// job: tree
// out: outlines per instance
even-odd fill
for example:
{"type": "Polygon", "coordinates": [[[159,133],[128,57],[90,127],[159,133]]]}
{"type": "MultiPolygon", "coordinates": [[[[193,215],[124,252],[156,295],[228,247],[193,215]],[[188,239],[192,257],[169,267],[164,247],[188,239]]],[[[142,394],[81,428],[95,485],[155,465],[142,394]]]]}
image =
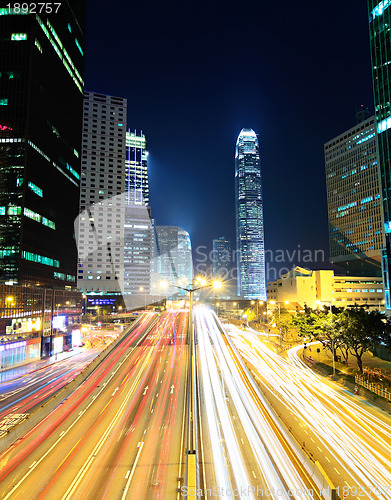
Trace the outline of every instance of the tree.
{"type": "Polygon", "coordinates": [[[291,313],[290,313],[284,309],[281,309],[277,317],[277,321],[276,322],[281,332],[281,340],[282,340],[286,339],[290,328],[294,327],[293,317],[291,313]]]}
{"type": "Polygon", "coordinates": [[[339,316],[342,310],[333,306],[332,311],[326,306],[322,309],[312,309],[306,306],[303,314],[297,315],[294,321],[296,327],[299,331],[300,336],[307,338],[308,336],[311,341],[321,341],[324,347],[330,351],[335,356],[336,349],[339,349],[346,365],[348,364],[348,360],[349,352],[345,345],[340,335],[339,316]]]}
{"type": "Polygon", "coordinates": [[[257,318],[256,313],[253,308],[252,310],[250,308],[245,311],[245,315],[247,316],[247,320],[248,322],[255,321],[257,318]]]}
{"type": "Polygon", "coordinates": [[[340,334],[343,342],[353,356],[356,357],[358,369],[361,373],[363,372],[362,359],[363,354],[373,349],[374,345],[380,343],[382,340],[386,326],[383,320],[384,315],[376,310],[368,312],[362,307],[356,307],[344,309],[340,315],[338,321],[340,334]]]}

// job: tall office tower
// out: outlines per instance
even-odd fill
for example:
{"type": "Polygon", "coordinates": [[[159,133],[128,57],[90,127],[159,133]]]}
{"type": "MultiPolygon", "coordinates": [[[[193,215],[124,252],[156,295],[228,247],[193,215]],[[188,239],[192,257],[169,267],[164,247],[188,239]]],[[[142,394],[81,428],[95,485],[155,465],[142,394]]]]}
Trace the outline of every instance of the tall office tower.
{"type": "Polygon", "coordinates": [[[236,145],[235,164],[236,225],[237,247],[238,295],[246,299],[257,299],[266,300],[265,258],[264,245],[263,210],[260,161],[259,148],[257,136],[252,129],[242,129],[238,137],[236,145]]]}
{"type": "Polygon", "coordinates": [[[80,212],[78,228],[78,249],[79,253],[78,288],[87,293],[93,292],[114,293],[120,292],[120,283],[123,277],[125,208],[126,174],[125,168],[126,152],[126,121],[127,99],[85,91],[83,109],[82,164],[80,203],[80,212]]]}
{"type": "Polygon", "coordinates": [[[213,274],[215,277],[219,277],[223,279],[227,279],[229,275],[231,268],[232,261],[231,248],[230,242],[223,236],[213,240],[212,267],[213,274]]]}
{"type": "Polygon", "coordinates": [[[381,276],[381,250],[383,246],[383,230],[381,204],[380,183],[378,171],[376,119],[372,116],[328,142],[324,145],[328,207],[330,254],[330,263],[343,267],[348,274],[359,276],[381,276]]]}
{"type": "Polygon", "coordinates": [[[378,149],[381,184],[381,189],[384,220],[385,246],[382,252],[382,267],[386,306],[386,310],[391,310],[390,289],[391,245],[391,198],[389,194],[391,189],[391,82],[390,78],[391,48],[390,30],[391,22],[391,1],[368,0],[369,16],[369,24],[372,66],[372,73],[374,93],[375,113],[377,123],[378,139],[378,149]]]}
{"type": "Polygon", "coordinates": [[[148,171],[147,160],[146,139],[143,133],[138,134],[136,130],[132,133],[129,129],[126,134],[126,200],[124,246],[124,289],[125,299],[128,306],[135,306],[139,302],[140,296],[144,296],[144,302],[151,291],[151,281],[153,245],[153,230],[150,216],[148,171]]]}
{"type": "Polygon", "coordinates": [[[149,188],[147,162],[148,153],[146,149],[146,141],[145,136],[142,132],[138,135],[136,130],[132,133],[129,129],[126,133],[126,185],[127,199],[128,203],[132,203],[138,205],[149,205],[149,188]]]}
{"type": "Polygon", "coordinates": [[[40,13],[29,13],[30,4],[12,4],[0,10],[0,197],[0,282],[12,284],[36,284],[54,287],[76,287],[77,252],[73,224],[79,209],[80,162],[84,55],[85,1],[69,0],[58,4],[41,4],[40,13]]]}
{"type": "MultiPolygon", "coordinates": [[[[190,236],[186,231],[179,227],[173,226],[156,226],[157,242],[158,255],[156,268],[157,280],[156,287],[162,279],[170,285],[175,285],[179,280],[184,278],[187,283],[191,282],[193,278],[193,268],[191,244],[190,236]]],[[[179,295],[184,294],[174,287],[169,287],[167,291],[167,295],[179,293],[179,295]]]]}

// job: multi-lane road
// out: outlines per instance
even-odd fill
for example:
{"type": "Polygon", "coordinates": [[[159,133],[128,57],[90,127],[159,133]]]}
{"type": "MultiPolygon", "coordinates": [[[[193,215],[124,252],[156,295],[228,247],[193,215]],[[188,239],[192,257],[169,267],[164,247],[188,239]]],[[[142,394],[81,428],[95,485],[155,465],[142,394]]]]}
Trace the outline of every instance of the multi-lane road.
{"type": "Polygon", "coordinates": [[[391,420],[388,414],[373,407],[348,391],[316,374],[304,364],[297,354],[299,346],[290,350],[287,359],[282,358],[260,340],[259,336],[251,332],[244,332],[231,325],[228,330],[235,346],[251,368],[268,399],[297,440],[302,443],[309,457],[318,460],[326,471],[339,492],[341,498],[391,498],[391,420]]]}
{"type": "Polygon", "coordinates": [[[111,353],[76,391],[29,433],[0,456],[0,476],[2,498],[38,499],[43,498],[63,499],[130,498],[175,498],[178,478],[182,467],[184,456],[182,433],[184,416],[187,372],[186,329],[186,313],[168,312],[159,318],[154,327],[145,335],[156,319],[153,313],[145,315],[130,335],[111,353]]]}
{"type": "MultiPolygon", "coordinates": [[[[64,358],[49,364],[44,361],[39,363],[34,363],[35,370],[27,373],[27,367],[19,369],[22,374],[26,368],[26,373],[14,379],[6,381],[0,384],[0,422],[7,421],[6,416],[30,413],[81,373],[86,366],[120,333],[120,329],[113,328],[109,331],[102,330],[96,331],[90,331],[88,337],[91,348],[75,347],[71,353],[66,353],[64,358]]],[[[2,431],[0,427],[0,436],[2,431]]]]}
{"type": "MultiPolygon", "coordinates": [[[[258,335],[221,325],[215,315],[206,308],[198,307],[194,315],[196,374],[197,386],[196,451],[198,498],[236,498],[309,499],[329,498],[326,493],[322,496],[309,466],[317,459],[339,491],[341,498],[391,498],[390,425],[385,419],[309,370],[292,350],[285,360],[265,346],[258,335]]],[[[189,416],[189,359],[188,312],[171,310],[161,315],[145,313],[79,386],[36,426],[0,455],[0,498],[71,500],[78,499],[182,499],[194,493],[187,488],[187,443],[189,416]]],[[[56,378],[63,381],[80,369],[69,360],[56,368],[42,369],[42,394],[55,388],[56,378]]],[[[12,395],[12,404],[29,412],[39,390],[27,376],[26,388],[12,395]]],[[[3,399],[3,410],[8,403],[3,399]]]]}
{"type": "Polygon", "coordinates": [[[278,425],[269,414],[258,397],[255,387],[244,371],[227,341],[215,316],[209,310],[200,308],[196,314],[196,326],[198,346],[197,356],[199,363],[200,427],[201,431],[200,448],[202,467],[201,491],[207,496],[216,487],[221,496],[229,496],[229,492],[242,492],[248,499],[262,496],[277,499],[292,498],[319,498],[318,489],[296,456],[281,432],[278,425]]]}

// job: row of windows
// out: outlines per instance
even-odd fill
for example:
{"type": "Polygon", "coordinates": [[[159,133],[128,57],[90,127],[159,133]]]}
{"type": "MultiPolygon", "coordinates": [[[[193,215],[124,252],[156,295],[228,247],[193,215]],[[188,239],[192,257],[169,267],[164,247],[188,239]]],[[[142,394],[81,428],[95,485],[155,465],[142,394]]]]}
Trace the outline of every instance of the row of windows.
{"type": "Polygon", "coordinates": [[[26,260],[58,268],[60,267],[59,261],[48,257],[37,254],[31,252],[23,251],[22,254],[22,258],[26,260]]]}

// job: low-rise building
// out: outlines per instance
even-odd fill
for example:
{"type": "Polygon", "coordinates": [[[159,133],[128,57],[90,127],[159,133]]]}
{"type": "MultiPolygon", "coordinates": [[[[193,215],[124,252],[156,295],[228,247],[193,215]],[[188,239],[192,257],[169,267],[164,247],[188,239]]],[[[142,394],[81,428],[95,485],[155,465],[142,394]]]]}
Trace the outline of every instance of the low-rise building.
{"type": "Polygon", "coordinates": [[[309,270],[300,267],[296,267],[275,281],[268,282],[267,286],[268,302],[273,301],[277,304],[285,304],[285,308],[289,310],[302,310],[306,306],[314,308],[324,305],[328,306],[332,304],[338,307],[366,306],[370,309],[378,309],[384,311],[383,288],[383,283],[381,278],[376,277],[336,276],[333,270],[309,270]]]}

